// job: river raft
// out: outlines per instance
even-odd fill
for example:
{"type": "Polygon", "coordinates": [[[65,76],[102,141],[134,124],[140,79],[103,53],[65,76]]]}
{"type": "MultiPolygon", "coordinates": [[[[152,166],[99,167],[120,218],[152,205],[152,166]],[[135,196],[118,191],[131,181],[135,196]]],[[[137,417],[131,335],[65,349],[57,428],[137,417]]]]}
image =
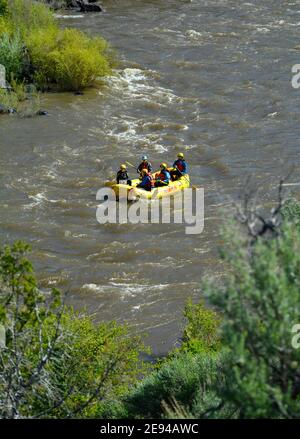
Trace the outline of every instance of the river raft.
{"type": "Polygon", "coordinates": [[[190,186],[190,178],[188,174],[186,174],[178,179],[169,183],[169,185],[154,188],[150,191],[145,190],[137,187],[141,180],[139,179],[133,179],[131,182],[131,186],[126,184],[117,184],[116,181],[104,183],[106,187],[111,187],[114,191],[116,195],[117,199],[127,198],[130,201],[136,201],[139,199],[148,199],[148,200],[165,198],[175,194],[190,186]]]}

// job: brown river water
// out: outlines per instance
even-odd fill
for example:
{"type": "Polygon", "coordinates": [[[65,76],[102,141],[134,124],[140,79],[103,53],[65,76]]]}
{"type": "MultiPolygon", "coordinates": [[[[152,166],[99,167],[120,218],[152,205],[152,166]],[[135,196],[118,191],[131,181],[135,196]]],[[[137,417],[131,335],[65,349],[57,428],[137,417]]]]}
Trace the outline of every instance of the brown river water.
{"type": "Polygon", "coordinates": [[[43,95],[42,107],[49,112],[49,116],[24,119],[14,115],[1,117],[0,122],[0,239],[2,243],[22,238],[33,245],[33,258],[42,287],[56,286],[68,293],[68,301],[78,308],[86,307],[99,320],[129,321],[137,333],[148,333],[147,342],[152,346],[155,355],[163,354],[172,347],[180,335],[183,323],[182,312],[185,301],[190,296],[196,299],[201,296],[201,278],[205,275],[221,275],[224,269],[218,258],[217,248],[220,242],[218,228],[222,218],[222,209],[237,192],[247,175],[251,175],[267,191],[290,164],[297,165],[292,181],[299,182],[300,91],[291,87],[292,65],[300,62],[300,51],[294,48],[300,44],[300,1],[261,0],[248,2],[224,0],[165,1],[111,0],[104,3],[106,10],[104,14],[66,15],[59,18],[63,26],[75,26],[92,34],[101,34],[111,42],[121,61],[119,70],[98,90],[87,90],[82,97],[67,93],[43,95]],[[96,192],[125,159],[137,163],[141,153],[147,153],[156,166],[162,161],[172,162],[178,151],[184,151],[190,165],[192,182],[205,188],[205,229],[201,235],[185,235],[183,225],[99,225],[96,220],[96,192]]]}

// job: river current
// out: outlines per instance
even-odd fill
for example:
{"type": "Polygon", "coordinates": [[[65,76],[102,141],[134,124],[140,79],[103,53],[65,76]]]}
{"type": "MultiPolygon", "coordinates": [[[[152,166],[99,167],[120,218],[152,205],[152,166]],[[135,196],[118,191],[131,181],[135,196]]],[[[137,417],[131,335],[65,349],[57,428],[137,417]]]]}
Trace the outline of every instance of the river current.
{"type": "Polygon", "coordinates": [[[42,106],[50,114],[46,117],[20,118],[15,115],[0,117],[0,238],[2,243],[22,238],[33,245],[33,259],[42,288],[56,286],[68,293],[67,300],[78,308],[86,307],[98,321],[113,319],[129,322],[137,333],[148,333],[147,341],[157,356],[166,353],[180,336],[183,323],[182,310],[187,297],[201,298],[201,278],[208,275],[221,276],[224,269],[218,257],[218,247],[221,242],[219,230],[225,207],[236,194],[248,175],[261,185],[263,197],[291,164],[296,165],[292,181],[299,182],[300,90],[293,89],[291,67],[300,61],[300,1],[174,0],[163,1],[113,0],[104,2],[104,14],[59,14],[62,26],[74,26],[93,34],[103,35],[117,51],[121,63],[114,76],[107,79],[101,88],[88,90],[81,97],[68,93],[43,95],[42,106]],[[192,183],[205,188],[205,229],[201,235],[185,235],[183,225],[99,225],[96,220],[96,192],[116,171],[120,163],[127,160],[137,164],[142,153],[147,153],[156,167],[162,161],[172,162],[179,151],[184,152],[189,163],[192,183]]]}

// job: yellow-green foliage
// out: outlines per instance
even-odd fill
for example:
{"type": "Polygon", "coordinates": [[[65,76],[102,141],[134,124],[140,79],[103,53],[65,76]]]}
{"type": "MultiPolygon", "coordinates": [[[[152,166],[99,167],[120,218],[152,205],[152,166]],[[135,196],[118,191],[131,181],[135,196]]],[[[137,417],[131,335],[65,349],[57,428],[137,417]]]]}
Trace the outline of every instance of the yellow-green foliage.
{"type": "Polygon", "coordinates": [[[15,30],[18,30],[23,36],[35,29],[44,28],[55,25],[55,18],[49,7],[47,5],[30,0],[10,0],[8,3],[8,17],[14,25],[15,30]]]}
{"type": "Polygon", "coordinates": [[[30,248],[25,242],[17,242],[11,246],[0,247],[0,324],[5,331],[5,339],[1,346],[0,377],[0,418],[21,418],[52,417],[57,418],[98,417],[104,405],[127,393],[129,389],[149,367],[140,358],[140,352],[147,351],[139,336],[131,335],[128,327],[114,322],[95,324],[91,318],[84,314],[80,314],[62,305],[60,292],[55,289],[46,295],[40,290],[30,261],[25,257],[30,248]]]}
{"type": "Polygon", "coordinates": [[[0,104],[1,106],[5,111],[9,109],[16,109],[18,105],[18,99],[16,94],[12,92],[8,92],[8,91],[4,89],[0,89],[0,104]]]}
{"type": "Polygon", "coordinates": [[[182,350],[196,353],[197,352],[202,352],[206,353],[218,351],[221,348],[219,332],[221,321],[219,314],[212,309],[206,307],[203,300],[197,304],[193,304],[191,300],[189,300],[186,305],[184,315],[188,321],[184,331],[182,350]]]}
{"type": "Polygon", "coordinates": [[[0,37],[2,34],[6,34],[11,35],[13,31],[13,25],[10,20],[6,20],[8,19],[3,16],[0,16],[0,37]]]}
{"type": "MultiPolygon", "coordinates": [[[[56,345],[56,354],[59,359],[59,368],[54,364],[50,366],[55,377],[52,386],[57,385],[60,396],[64,401],[63,405],[53,410],[50,417],[65,418],[71,413],[73,417],[95,418],[101,414],[104,405],[119,398],[128,393],[130,387],[138,382],[138,376],[149,371],[150,366],[140,359],[140,352],[149,352],[138,336],[131,335],[127,326],[118,324],[114,322],[95,324],[89,316],[75,312],[71,309],[65,309],[61,321],[61,329],[64,335],[56,345]],[[94,393],[95,398],[91,398],[94,393]],[[85,406],[90,399],[90,403],[85,406]],[[80,407],[84,407],[81,411],[80,407]]],[[[40,395],[40,398],[33,398],[33,411],[49,410],[47,399],[40,395]]],[[[47,320],[48,336],[55,331],[55,315],[47,320]]],[[[34,355],[30,358],[34,361],[34,355]]]]}
{"type": "Polygon", "coordinates": [[[29,94],[27,91],[25,85],[12,79],[11,84],[12,89],[9,91],[0,89],[0,103],[3,109],[7,111],[11,109],[16,110],[19,116],[24,117],[31,117],[37,114],[40,109],[40,95],[38,91],[33,87],[29,94]]]}
{"type": "MultiPolygon", "coordinates": [[[[19,65],[25,65],[32,64],[33,69],[30,69],[30,78],[28,72],[25,68],[25,79],[34,80],[39,87],[44,89],[53,88],[59,90],[78,90],[94,84],[98,77],[107,76],[111,71],[111,58],[108,45],[105,40],[99,37],[92,38],[76,29],[60,29],[51,10],[44,4],[29,0],[9,0],[7,14],[0,17],[0,37],[5,37],[5,41],[10,41],[20,40],[28,50],[23,52],[19,65]],[[32,70],[35,72],[32,78],[32,70]]],[[[3,63],[8,71],[21,80],[23,79],[23,68],[21,73],[9,70],[12,65],[8,63],[13,57],[3,56],[2,58],[9,61],[3,63]]]]}
{"type": "Polygon", "coordinates": [[[111,71],[108,59],[106,55],[108,47],[107,43],[100,37],[91,38],[82,32],[75,29],[67,29],[61,30],[52,26],[51,28],[35,30],[27,37],[26,41],[32,63],[36,71],[35,79],[40,87],[51,86],[66,90],[77,90],[94,84],[97,78],[110,74],[111,71]]]}

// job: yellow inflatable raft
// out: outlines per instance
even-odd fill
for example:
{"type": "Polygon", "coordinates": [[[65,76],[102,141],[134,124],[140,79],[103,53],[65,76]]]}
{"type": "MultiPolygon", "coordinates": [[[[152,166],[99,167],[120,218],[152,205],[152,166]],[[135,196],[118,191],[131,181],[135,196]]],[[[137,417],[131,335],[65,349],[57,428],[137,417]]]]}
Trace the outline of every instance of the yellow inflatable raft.
{"type": "Polygon", "coordinates": [[[169,185],[160,187],[154,188],[150,191],[147,191],[141,188],[135,187],[140,183],[139,179],[132,179],[132,185],[130,186],[126,184],[118,184],[115,182],[108,182],[104,185],[107,187],[111,187],[114,191],[118,199],[122,198],[126,198],[131,201],[135,201],[139,199],[158,199],[170,196],[190,186],[190,177],[186,174],[175,181],[171,181],[169,185]]]}

